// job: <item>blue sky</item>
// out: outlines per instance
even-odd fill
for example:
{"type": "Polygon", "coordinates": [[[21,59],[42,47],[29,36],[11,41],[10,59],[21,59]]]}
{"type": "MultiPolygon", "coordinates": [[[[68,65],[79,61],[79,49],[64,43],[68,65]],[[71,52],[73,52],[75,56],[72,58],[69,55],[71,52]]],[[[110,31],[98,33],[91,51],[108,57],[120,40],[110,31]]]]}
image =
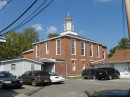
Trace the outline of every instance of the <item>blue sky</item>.
{"type": "MultiPolygon", "coordinates": [[[[126,39],[128,35],[127,32],[127,26],[125,21],[125,34],[123,31],[123,27],[122,8],[122,0],[55,0],[50,6],[31,21],[16,31],[20,32],[24,29],[30,27],[35,27],[36,29],[39,33],[40,40],[42,39],[46,39],[49,32],[50,33],[57,33],[59,34],[63,32],[63,27],[64,21],[69,13],[73,20],[75,24],[75,32],[77,32],[79,36],[85,37],[102,43],[106,45],[108,47],[108,51],[117,45],[121,38],[124,38],[124,33],[125,35],[126,39]]],[[[10,4],[3,10],[0,13],[0,30],[1,30],[7,26],[17,18],[27,7],[31,5],[31,3],[35,0],[12,0],[10,4]]],[[[17,22],[12,26],[8,29],[5,31],[7,31],[18,24],[40,5],[43,0],[38,0],[38,1],[31,10],[17,22]]],[[[0,0],[0,9],[4,6],[6,5],[8,0],[0,0]]]]}

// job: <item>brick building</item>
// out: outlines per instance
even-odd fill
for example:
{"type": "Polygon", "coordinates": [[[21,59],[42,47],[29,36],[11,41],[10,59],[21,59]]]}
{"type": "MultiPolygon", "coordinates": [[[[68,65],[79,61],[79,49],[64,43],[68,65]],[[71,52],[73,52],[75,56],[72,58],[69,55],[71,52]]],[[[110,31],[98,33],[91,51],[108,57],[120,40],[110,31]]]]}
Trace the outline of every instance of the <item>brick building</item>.
{"type": "Polygon", "coordinates": [[[74,75],[80,75],[83,69],[88,68],[90,68],[90,63],[94,61],[100,60],[104,60],[107,56],[107,47],[101,43],[82,37],[78,36],[78,32],[77,34],[74,30],[74,25],[73,21],[69,15],[68,15],[64,23],[64,32],[62,32],[59,36],[44,40],[34,43],[33,44],[33,49],[23,52],[24,57],[27,58],[38,61],[41,61],[41,69],[44,70],[49,70],[53,72],[55,72],[59,74],[74,75]]]}

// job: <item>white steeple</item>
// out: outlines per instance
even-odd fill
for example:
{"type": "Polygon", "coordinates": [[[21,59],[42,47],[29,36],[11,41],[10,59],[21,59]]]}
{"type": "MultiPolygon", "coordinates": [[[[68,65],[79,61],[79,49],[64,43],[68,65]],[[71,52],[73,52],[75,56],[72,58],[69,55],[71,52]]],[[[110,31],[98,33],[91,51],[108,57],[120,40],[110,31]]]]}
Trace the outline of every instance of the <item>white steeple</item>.
{"type": "Polygon", "coordinates": [[[60,34],[62,35],[67,34],[79,35],[75,32],[74,31],[74,25],[73,21],[70,16],[68,12],[68,15],[66,19],[65,18],[64,27],[64,32],[60,34]]]}

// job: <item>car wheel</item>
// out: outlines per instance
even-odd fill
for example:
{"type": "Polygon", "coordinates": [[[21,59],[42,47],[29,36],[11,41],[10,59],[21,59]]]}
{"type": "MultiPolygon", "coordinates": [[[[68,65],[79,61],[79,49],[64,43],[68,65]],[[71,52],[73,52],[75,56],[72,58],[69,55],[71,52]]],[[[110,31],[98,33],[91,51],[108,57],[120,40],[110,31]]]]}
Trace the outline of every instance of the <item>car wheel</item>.
{"type": "Polygon", "coordinates": [[[32,86],[34,86],[34,88],[37,84],[36,80],[32,80],[32,86]]]}
{"type": "Polygon", "coordinates": [[[111,80],[112,78],[112,76],[110,74],[108,79],[111,80]]]}

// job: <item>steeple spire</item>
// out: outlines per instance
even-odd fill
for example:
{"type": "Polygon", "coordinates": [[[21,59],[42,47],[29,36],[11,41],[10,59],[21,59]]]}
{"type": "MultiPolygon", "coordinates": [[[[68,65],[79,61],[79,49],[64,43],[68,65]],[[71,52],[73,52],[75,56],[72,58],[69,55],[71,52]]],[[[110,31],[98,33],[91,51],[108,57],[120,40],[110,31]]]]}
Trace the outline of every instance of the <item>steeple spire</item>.
{"type": "Polygon", "coordinates": [[[74,25],[73,21],[70,16],[68,12],[68,15],[64,23],[64,31],[74,31],[74,25]]]}
{"type": "Polygon", "coordinates": [[[60,34],[62,35],[66,34],[70,34],[79,35],[75,32],[74,31],[74,24],[72,18],[71,19],[70,15],[68,11],[68,15],[65,20],[64,25],[64,32],[60,34]]]}

